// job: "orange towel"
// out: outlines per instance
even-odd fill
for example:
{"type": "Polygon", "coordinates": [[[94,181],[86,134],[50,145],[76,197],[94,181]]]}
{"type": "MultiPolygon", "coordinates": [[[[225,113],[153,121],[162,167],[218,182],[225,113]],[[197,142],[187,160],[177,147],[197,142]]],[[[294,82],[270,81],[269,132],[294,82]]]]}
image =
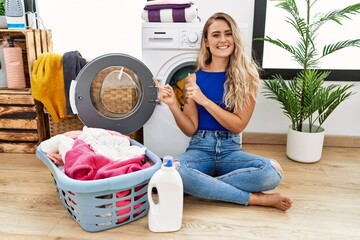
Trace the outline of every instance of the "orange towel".
{"type": "Polygon", "coordinates": [[[43,103],[45,107],[53,119],[55,123],[59,122],[62,118],[67,118],[66,111],[66,102],[64,90],[64,80],[62,64],[62,56],[58,54],[54,53],[42,53],[34,63],[32,73],[31,84],[32,96],[37,100],[43,103]]]}
{"type": "Polygon", "coordinates": [[[177,88],[174,89],[178,106],[182,109],[185,103],[184,97],[184,93],[183,93],[185,85],[185,81],[186,77],[177,81],[176,86],[177,84],[177,88]]]}

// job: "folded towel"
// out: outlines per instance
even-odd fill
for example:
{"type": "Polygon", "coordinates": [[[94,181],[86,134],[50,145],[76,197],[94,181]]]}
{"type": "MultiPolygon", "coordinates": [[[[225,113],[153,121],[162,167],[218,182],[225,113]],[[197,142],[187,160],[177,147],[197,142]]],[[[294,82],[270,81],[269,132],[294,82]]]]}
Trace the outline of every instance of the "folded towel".
{"type": "Polygon", "coordinates": [[[153,10],[170,9],[181,9],[191,7],[192,4],[188,3],[190,4],[164,4],[152,5],[146,6],[145,5],[144,10],[153,10]]]}
{"type": "Polygon", "coordinates": [[[192,22],[192,23],[196,22],[200,22],[200,18],[198,16],[198,11],[196,6],[192,4],[191,6],[187,8],[174,9],[170,9],[148,10],[143,10],[141,17],[145,22],[192,22]]]}
{"type": "Polygon", "coordinates": [[[162,4],[187,4],[191,3],[190,0],[156,0],[152,1],[147,1],[145,5],[146,6],[162,4]]]}

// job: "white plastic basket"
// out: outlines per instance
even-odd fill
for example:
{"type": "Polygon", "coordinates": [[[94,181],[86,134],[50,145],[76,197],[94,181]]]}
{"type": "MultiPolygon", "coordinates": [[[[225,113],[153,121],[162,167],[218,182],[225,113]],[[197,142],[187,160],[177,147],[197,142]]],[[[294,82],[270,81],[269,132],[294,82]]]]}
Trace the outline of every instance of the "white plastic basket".
{"type": "MultiPolygon", "coordinates": [[[[161,159],[149,150],[146,150],[146,160],[153,166],[142,170],[124,175],[99,180],[87,181],[75,180],[70,178],[51,161],[39,146],[36,151],[37,157],[50,169],[56,188],[57,192],[62,203],[74,220],[85,230],[91,232],[95,232],[105,230],[126,224],[141,218],[147,214],[149,209],[149,205],[147,195],[147,186],[152,176],[161,166],[161,159]]],[[[136,145],[140,146],[142,145],[131,138],[131,145],[136,145]]]]}

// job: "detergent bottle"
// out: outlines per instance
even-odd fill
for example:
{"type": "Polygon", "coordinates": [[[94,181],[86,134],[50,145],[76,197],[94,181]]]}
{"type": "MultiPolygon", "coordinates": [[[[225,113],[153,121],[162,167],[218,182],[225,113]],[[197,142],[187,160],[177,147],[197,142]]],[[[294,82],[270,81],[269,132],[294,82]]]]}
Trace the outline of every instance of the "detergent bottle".
{"type": "Polygon", "coordinates": [[[163,156],[163,163],[160,169],[152,176],[148,185],[148,198],[149,202],[148,225],[149,229],[153,232],[169,232],[178,231],[181,227],[182,223],[183,205],[183,185],[181,177],[175,168],[172,156],[163,156]],[[157,192],[157,199],[155,199],[151,192],[155,189],[157,192]]]}

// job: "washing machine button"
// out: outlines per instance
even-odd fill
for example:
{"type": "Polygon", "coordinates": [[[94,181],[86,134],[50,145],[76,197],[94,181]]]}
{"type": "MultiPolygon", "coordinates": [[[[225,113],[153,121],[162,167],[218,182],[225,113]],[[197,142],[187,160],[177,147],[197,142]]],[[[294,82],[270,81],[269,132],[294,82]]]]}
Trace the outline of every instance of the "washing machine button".
{"type": "Polygon", "coordinates": [[[192,43],[196,43],[198,40],[199,39],[197,34],[193,32],[189,33],[187,37],[189,42],[192,43]]]}

